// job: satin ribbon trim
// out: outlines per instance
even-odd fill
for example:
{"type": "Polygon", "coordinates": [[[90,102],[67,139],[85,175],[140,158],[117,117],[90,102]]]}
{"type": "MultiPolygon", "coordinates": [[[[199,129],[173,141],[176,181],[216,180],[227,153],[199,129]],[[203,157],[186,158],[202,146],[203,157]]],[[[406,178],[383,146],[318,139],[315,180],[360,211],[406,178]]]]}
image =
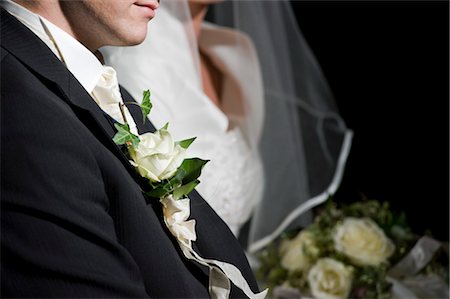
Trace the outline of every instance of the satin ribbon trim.
{"type": "Polygon", "coordinates": [[[237,287],[242,290],[247,297],[251,299],[261,299],[265,298],[268,291],[267,289],[259,293],[253,293],[239,269],[233,265],[228,263],[216,260],[203,258],[193,250],[192,243],[197,238],[195,230],[195,220],[187,220],[190,215],[190,198],[175,200],[171,195],[160,200],[163,207],[164,221],[169,230],[176,239],[185,257],[209,268],[209,292],[212,299],[222,299],[229,298],[231,287],[231,282],[237,287]]]}

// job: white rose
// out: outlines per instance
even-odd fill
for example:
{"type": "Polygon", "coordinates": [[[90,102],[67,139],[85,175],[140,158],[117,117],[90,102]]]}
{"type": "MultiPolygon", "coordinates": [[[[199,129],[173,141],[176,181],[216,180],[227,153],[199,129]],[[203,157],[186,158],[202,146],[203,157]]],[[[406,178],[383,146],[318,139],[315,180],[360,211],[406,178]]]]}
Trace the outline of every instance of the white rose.
{"type": "Polygon", "coordinates": [[[334,242],[336,250],[346,255],[351,261],[360,266],[369,265],[376,266],[385,261],[393,254],[395,247],[393,243],[378,226],[377,224],[370,219],[366,218],[361,219],[349,217],[349,218],[344,219],[343,223],[337,226],[334,235],[334,242]]]}
{"type": "Polygon", "coordinates": [[[318,249],[315,245],[313,236],[310,232],[306,231],[301,231],[294,239],[290,240],[284,240],[280,246],[281,264],[284,268],[293,271],[304,271],[309,267],[311,263],[311,259],[318,254],[318,249]]]}
{"type": "Polygon", "coordinates": [[[130,155],[133,161],[130,161],[137,169],[140,175],[154,182],[158,182],[162,180],[171,178],[183,161],[185,156],[185,149],[174,143],[173,139],[169,132],[165,129],[161,129],[154,133],[146,133],[139,136],[141,140],[137,148],[130,149],[130,155]]]}
{"type": "Polygon", "coordinates": [[[317,299],[338,299],[347,298],[351,290],[353,272],[351,267],[346,266],[340,262],[330,258],[322,258],[312,267],[308,274],[308,282],[313,296],[317,299]]]}

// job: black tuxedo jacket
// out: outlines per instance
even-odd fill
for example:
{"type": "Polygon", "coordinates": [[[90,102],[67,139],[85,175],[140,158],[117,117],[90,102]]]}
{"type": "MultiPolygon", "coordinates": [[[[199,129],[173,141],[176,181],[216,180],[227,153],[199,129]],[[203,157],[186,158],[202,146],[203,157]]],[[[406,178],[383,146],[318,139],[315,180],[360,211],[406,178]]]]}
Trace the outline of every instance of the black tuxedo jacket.
{"type": "MultiPolygon", "coordinates": [[[[112,138],[115,133],[112,121],[95,103],[90,96],[44,43],[12,16],[2,9],[1,14],[1,285],[2,297],[75,297],[208,298],[208,273],[207,269],[185,259],[162,221],[160,203],[148,202],[141,191],[139,178],[112,138]]],[[[240,269],[254,291],[257,286],[242,249],[226,225],[195,191],[191,196],[191,217],[196,219],[198,240],[194,246],[201,256],[231,262],[240,269]]],[[[147,122],[144,126],[140,110],[130,107],[141,133],[155,129],[147,122]]],[[[239,289],[233,288],[231,297],[245,297],[239,289]]],[[[125,102],[130,100],[129,94],[123,91],[125,102]]]]}

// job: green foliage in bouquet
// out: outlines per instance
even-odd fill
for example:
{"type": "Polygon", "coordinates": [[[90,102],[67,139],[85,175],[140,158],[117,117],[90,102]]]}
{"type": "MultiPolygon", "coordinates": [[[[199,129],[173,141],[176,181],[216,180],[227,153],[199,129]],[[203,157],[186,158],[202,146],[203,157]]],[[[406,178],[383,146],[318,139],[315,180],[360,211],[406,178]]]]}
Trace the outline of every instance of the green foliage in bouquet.
{"type": "MultiPolygon", "coordinates": [[[[323,206],[312,224],[303,230],[287,232],[275,243],[266,248],[260,255],[260,266],[256,276],[273,291],[275,287],[280,286],[291,288],[299,291],[301,295],[317,298],[390,298],[391,292],[391,284],[386,280],[389,268],[404,257],[414,245],[418,238],[411,231],[407,224],[405,215],[394,213],[387,202],[381,203],[375,200],[367,200],[339,206],[331,198],[323,206]]],[[[439,267],[440,263],[434,263],[434,273],[441,273],[443,278],[448,277],[448,267],[439,267]]]]}

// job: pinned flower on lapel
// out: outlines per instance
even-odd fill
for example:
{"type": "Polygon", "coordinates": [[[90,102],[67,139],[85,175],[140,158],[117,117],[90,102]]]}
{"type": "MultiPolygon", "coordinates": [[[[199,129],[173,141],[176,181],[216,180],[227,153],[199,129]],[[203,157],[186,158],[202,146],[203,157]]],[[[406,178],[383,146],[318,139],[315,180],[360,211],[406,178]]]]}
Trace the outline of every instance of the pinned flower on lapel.
{"type": "MultiPolygon", "coordinates": [[[[202,168],[208,161],[200,159],[185,159],[186,151],[195,139],[193,138],[175,142],[168,129],[168,123],[162,128],[153,133],[147,133],[140,135],[134,135],[130,130],[128,123],[122,124],[116,123],[117,132],[113,139],[116,144],[121,145],[126,145],[130,159],[130,162],[141,176],[149,180],[151,190],[146,192],[146,195],[159,200],[170,195],[176,200],[184,198],[198,185],[199,181],[197,180],[201,173],[202,168]]],[[[151,110],[152,106],[150,98],[150,93],[147,89],[143,94],[143,99],[140,106],[144,120],[144,122],[151,110]]],[[[123,108],[125,104],[121,104],[120,108],[124,116],[123,108]]]]}
{"type": "MultiPolygon", "coordinates": [[[[176,239],[185,257],[209,268],[210,272],[209,289],[212,298],[228,298],[231,290],[231,281],[251,299],[262,299],[267,295],[267,290],[257,294],[253,293],[239,269],[232,265],[224,262],[211,259],[204,259],[193,250],[192,244],[197,238],[195,229],[196,221],[190,218],[190,200],[187,195],[200,183],[198,179],[202,169],[208,161],[197,158],[185,159],[186,151],[195,139],[193,138],[175,142],[168,130],[168,124],[155,132],[138,135],[132,134],[123,109],[126,104],[137,104],[135,103],[119,104],[125,124],[115,123],[117,131],[112,140],[118,145],[126,145],[127,153],[131,163],[142,177],[148,179],[150,190],[144,192],[147,197],[158,200],[161,204],[165,223],[170,232],[176,239]]],[[[143,95],[143,100],[140,106],[144,122],[151,110],[150,92],[146,90],[143,95]]]]}
{"type": "Polygon", "coordinates": [[[186,149],[183,148],[178,144],[174,142],[171,135],[165,127],[159,130],[155,133],[146,133],[140,136],[141,141],[137,147],[130,148],[130,156],[132,159],[131,164],[136,167],[141,176],[147,178],[152,182],[160,182],[163,180],[171,178],[184,160],[186,149]]]}

